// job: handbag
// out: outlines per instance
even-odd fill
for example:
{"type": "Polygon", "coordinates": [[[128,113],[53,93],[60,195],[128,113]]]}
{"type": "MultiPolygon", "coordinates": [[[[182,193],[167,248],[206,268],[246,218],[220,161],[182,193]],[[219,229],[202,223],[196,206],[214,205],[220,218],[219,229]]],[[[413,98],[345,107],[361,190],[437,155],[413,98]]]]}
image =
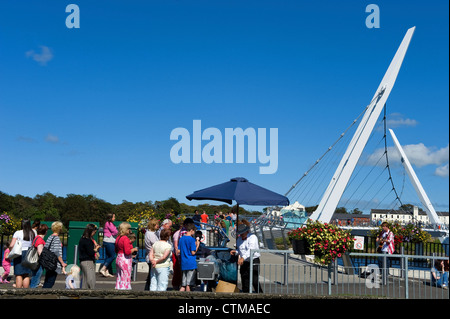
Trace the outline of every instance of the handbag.
{"type": "Polygon", "coordinates": [[[34,245],[37,238],[35,238],[35,239],[32,244],[32,245],[28,250],[26,254],[24,260],[23,258],[21,265],[32,270],[36,270],[40,265],[39,264],[39,255],[37,249],[34,245]]]}
{"type": "MultiPolygon", "coordinates": [[[[44,269],[54,271],[57,269],[57,265],[58,261],[56,254],[54,253],[48,248],[44,246],[44,247],[39,258],[39,263],[44,269]]],[[[49,245],[49,247],[51,247],[54,237],[53,237],[49,245]]]]}
{"type": "Polygon", "coordinates": [[[16,241],[8,256],[8,259],[11,260],[12,260],[20,256],[22,256],[22,243],[20,239],[16,238],[16,241]]]}

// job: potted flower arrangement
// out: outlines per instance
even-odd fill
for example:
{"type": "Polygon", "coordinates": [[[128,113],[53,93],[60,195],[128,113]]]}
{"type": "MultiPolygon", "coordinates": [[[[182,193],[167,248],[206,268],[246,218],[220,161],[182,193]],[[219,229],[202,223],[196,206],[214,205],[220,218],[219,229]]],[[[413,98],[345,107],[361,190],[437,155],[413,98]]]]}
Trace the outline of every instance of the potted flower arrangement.
{"type": "Polygon", "coordinates": [[[294,241],[302,240],[308,244],[310,253],[315,255],[315,261],[323,265],[328,265],[338,257],[342,257],[343,253],[353,246],[354,240],[350,233],[350,231],[341,229],[337,226],[326,223],[322,223],[319,221],[308,220],[304,226],[293,230],[288,233],[288,238],[292,241],[294,247],[294,241]]]}
{"type": "Polygon", "coordinates": [[[419,227],[413,224],[409,224],[404,227],[405,230],[405,234],[403,235],[406,239],[406,241],[409,241],[415,243],[423,243],[428,242],[432,240],[432,238],[431,234],[423,230],[419,227]]]}
{"type": "Polygon", "coordinates": [[[4,234],[9,235],[13,234],[15,231],[20,229],[20,220],[19,220],[12,215],[10,215],[6,212],[2,212],[4,213],[0,215],[0,234],[4,234]]]}
{"type": "Polygon", "coordinates": [[[294,253],[297,254],[302,255],[311,254],[310,250],[310,246],[307,240],[306,239],[307,231],[306,233],[306,228],[300,228],[302,227],[295,229],[288,232],[288,237],[291,242],[294,253]]]}

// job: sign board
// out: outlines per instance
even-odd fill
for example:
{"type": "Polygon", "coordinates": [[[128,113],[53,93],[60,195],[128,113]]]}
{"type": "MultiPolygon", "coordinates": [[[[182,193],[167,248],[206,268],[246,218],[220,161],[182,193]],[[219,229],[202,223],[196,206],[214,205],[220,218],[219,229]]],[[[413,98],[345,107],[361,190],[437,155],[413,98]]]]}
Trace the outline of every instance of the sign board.
{"type": "Polygon", "coordinates": [[[364,248],[364,237],[362,236],[354,236],[355,241],[354,242],[354,249],[357,250],[363,250],[364,248]]]}
{"type": "Polygon", "coordinates": [[[207,230],[203,229],[201,230],[202,234],[202,238],[200,239],[201,243],[204,243],[207,247],[208,245],[208,241],[207,230]]]}

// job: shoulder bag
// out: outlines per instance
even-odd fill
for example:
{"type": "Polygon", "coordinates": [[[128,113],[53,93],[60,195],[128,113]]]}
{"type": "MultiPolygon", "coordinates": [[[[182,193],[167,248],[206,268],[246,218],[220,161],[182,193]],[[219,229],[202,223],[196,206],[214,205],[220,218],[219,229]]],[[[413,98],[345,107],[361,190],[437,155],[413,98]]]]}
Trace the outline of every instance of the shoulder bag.
{"type": "Polygon", "coordinates": [[[39,256],[37,248],[34,245],[36,241],[37,237],[36,237],[32,243],[32,245],[28,250],[26,254],[24,260],[23,258],[21,265],[32,270],[35,270],[40,266],[39,261],[39,256]]]}
{"type": "Polygon", "coordinates": [[[18,238],[16,238],[16,241],[8,256],[8,259],[11,260],[20,256],[22,256],[22,243],[20,239],[18,238]]]}
{"type": "MultiPolygon", "coordinates": [[[[58,261],[56,254],[53,252],[48,248],[44,246],[44,247],[39,258],[39,263],[44,269],[54,271],[57,269],[57,265],[58,261]]],[[[51,247],[54,237],[53,237],[49,245],[49,247],[51,247]]]]}

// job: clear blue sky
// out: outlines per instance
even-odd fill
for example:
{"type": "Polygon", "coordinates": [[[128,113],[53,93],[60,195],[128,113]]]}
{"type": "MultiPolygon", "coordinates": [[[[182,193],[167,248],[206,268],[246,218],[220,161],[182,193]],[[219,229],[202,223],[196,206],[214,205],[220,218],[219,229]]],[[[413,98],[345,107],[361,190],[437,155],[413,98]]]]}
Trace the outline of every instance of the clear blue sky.
{"type": "Polygon", "coordinates": [[[283,194],[368,104],[408,28],[417,27],[395,86],[388,100],[388,114],[399,121],[394,129],[401,143],[417,149],[413,162],[417,174],[437,210],[448,210],[449,196],[448,154],[449,136],[449,10],[447,1],[354,1],[194,0],[124,1],[74,0],[70,2],[34,0],[0,1],[0,190],[12,195],[21,194],[33,197],[48,191],[59,196],[70,194],[92,194],[111,203],[163,200],[172,197],[187,203],[185,196],[196,190],[242,176],[257,184],[283,194]],[[169,151],[176,142],[169,139],[172,129],[183,127],[192,132],[192,122],[202,120],[202,128],[215,127],[224,134],[225,128],[278,128],[278,169],[275,174],[259,175],[260,164],[173,164],[169,151]],[[71,2],[80,7],[80,29],[67,29],[65,8],[71,2]],[[380,29],[366,28],[366,5],[376,3],[380,9],[380,29]]]}

